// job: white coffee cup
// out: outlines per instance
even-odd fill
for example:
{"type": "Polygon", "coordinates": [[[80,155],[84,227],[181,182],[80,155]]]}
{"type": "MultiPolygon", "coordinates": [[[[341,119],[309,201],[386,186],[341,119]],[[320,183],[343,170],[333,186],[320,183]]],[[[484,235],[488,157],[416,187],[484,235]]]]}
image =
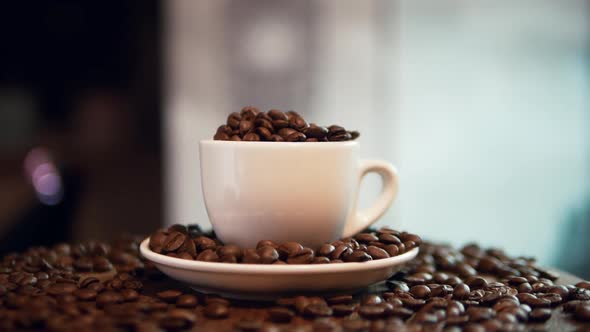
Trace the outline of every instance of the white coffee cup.
{"type": "Polygon", "coordinates": [[[285,142],[243,142],[204,140],[200,143],[200,158],[202,189],[208,216],[217,236],[225,243],[248,248],[255,247],[259,240],[272,240],[278,242],[295,241],[312,248],[338,238],[350,236],[364,229],[379,219],[391,205],[398,191],[398,180],[395,168],[389,162],[374,160],[360,160],[359,155],[360,144],[354,141],[289,143],[285,142]],[[357,199],[362,179],[369,171],[381,175],[383,186],[379,196],[372,206],[363,210],[357,210],[357,199]]]}

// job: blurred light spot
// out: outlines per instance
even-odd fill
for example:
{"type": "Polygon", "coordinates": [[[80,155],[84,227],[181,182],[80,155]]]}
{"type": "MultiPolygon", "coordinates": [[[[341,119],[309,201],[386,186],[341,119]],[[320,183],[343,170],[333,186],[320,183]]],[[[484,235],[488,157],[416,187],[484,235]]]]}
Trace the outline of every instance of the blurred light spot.
{"type": "Polygon", "coordinates": [[[299,43],[299,39],[296,31],[296,27],[288,20],[281,20],[278,18],[267,17],[269,18],[261,18],[244,30],[242,40],[240,53],[244,55],[248,65],[262,71],[276,71],[287,68],[295,61],[293,57],[297,54],[297,50],[299,43]]]}
{"type": "Polygon", "coordinates": [[[63,197],[63,189],[61,177],[57,168],[51,159],[50,152],[46,149],[38,146],[30,151],[25,158],[24,163],[25,172],[33,187],[41,203],[48,205],[54,205],[59,203],[63,197]]]}

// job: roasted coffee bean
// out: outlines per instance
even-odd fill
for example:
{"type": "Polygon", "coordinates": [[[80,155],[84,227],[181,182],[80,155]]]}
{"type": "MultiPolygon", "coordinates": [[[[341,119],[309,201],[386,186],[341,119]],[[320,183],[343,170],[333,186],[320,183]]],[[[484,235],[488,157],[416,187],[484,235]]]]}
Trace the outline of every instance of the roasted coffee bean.
{"type": "Polygon", "coordinates": [[[188,294],[184,294],[177,297],[175,302],[177,307],[186,308],[192,308],[197,306],[198,302],[198,300],[196,296],[188,294]]]}
{"type": "Polygon", "coordinates": [[[230,137],[227,133],[219,131],[214,135],[214,140],[219,140],[226,141],[230,139],[230,137]]]}
{"type": "Polygon", "coordinates": [[[259,135],[253,132],[248,132],[250,133],[245,134],[242,139],[244,141],[260,141],[261,139],[259,135]]]}
{"type": "Polygon", "coordinates": [[[462,283],[460,284],[456,285],[453,291],[453,299],[459,300],[463,300],[468,298],[470,294],[470,289],[468,285],[462,283]]]}
{"type": "Polygon", "coordinates": [[[571,300],[579,300],[586,301],[590,300],[590,290],[583,288],[577,287],[569,291],[571,292],[570,293],[569,298],[571,300]]]}
{"type": "Polygon", "coordinates": [[[284,140],[284,138],[277,134],[273,134],[269,139],[269,141],[276,142],[283,142],[284,140]]]}
{"type": "Polygon", "coordinates": [[[295,313],[291,310],[287,308],[281,307],[273,307],[268,310],[269,319],[273,322],[278,323],[286,323],[291,321],[295,315],[295,313]]]}
{"type": "Polygon", "coordinates": [[[357,234],[354,238],[360,243],[368,243],[376,241],[379,241],[379,238],[375,235],[371,233],[359,233],[361,234],[357,234]]]}
{"type": "Polygon", "coordinates": [[[225,245],[217,248],[216,251],[218,255],[219,256],[223,258],[225,256],[232,256],[239,260],[240,259],[242,258],[242,249],[239,247],[235,245],[225,245]]]}
{"type": "Polygon", "coordinates": [[[390,256],[391,257],[397,256],[399,253],[399,249],[398,245],[392,244],[391,245],[387,245],[383,248],[390,256]]]}
{"type": "Polygon", "coordinates": [[[314,138],[318,140],[321,140],[326,138],[328,134],[328,130],[326,127],[313,125],[314,126],[310,126],[305,130],[304,134],[309,138],[314,138]]]}
{"type": "Polygon", "coordinates": [[[518,276],[513,276],[508,278],[508,282],[512,285],[519,285],[528,282],[528,281],[526,278],[518,276]]]}
{"type": "Polygon", "coordinates": [[[271,247],[277,249],[278,249],[279,245],[273,241],[269,240],[262,240],[258,242],[256,246],[256,249],[259,249],[263,247],[271,247]]]}
{"type": "Polygon", "coordinates": [[[287,243],[283,243],[278,247],[278,251],[281,257],[284,259],[298,255],[303,249],[302,245],[296,242],[285,242],[287,243]]]}
{"type": "Polygon", "coordinates": [[[306,307],[311,304],[311,302],[309,298],[304,296],[298,296],[294,298],[294,302],[293,305],[297,311],[297,312],[301,314],[305,308],[306,307]]]}
{"type": "Polygon", "coordinates": [[[372,245],[367,247],[367,253],[375,260],[388,258],[391,256],[385,250],[372,245]]]}
{"type": "Polygon", "coordinates": [[[370,319],[377,319],[383,317],[385,314],[385,309],[383,306],[377,305],[363,305],[358,308],[358,312],[363,318],[370,319]]]}
{"type": "Polygon", "coordinates": [[[252,119],[251,118],[249,119],[243,118],[239,123],[239,133],[243,138],[253,129],[254,125],[254,123],[252,119]]]}
{"type": "MultiPolygon", "coordinates": [[[[194,258],[195,257],[187,252],[181,252],[179,253],[175,253],[176,257],[179,258],[189,260],[193,260],[194,258]]],[[[185,241],[188,242],[193,242],[191,241],[185,241]]]]}
{"type": "Polygon", "coordinates": [[[187,237],[186,235],[176,231],[174,231],[169,233],[164,242],[164,244],[163,249],[167,252],[171,252],[176,250],[182,246],[187,237]]]}
{"type": "Polygon", "coordinates": [[[559,294],[555,293],[548,293],[544,294],[537,294],[537,297],[548,300],[550,301],[550,305],[553,306],[560,304],[563,300],[561,296],[559,294]]]}
{"type": "Polygon", "coordinates": [[[120,303],[124,301],[123,297],[117,292],[111,291],[107,291],[100,293],[96,298],[96,305],[99,307],[104,307],[111,304],[120,303]]]}
{"type": "Polygon", "coordinates": [[[328,135],[331,136],[343,133],[347,131],[342,127],[337,125],[332,125],[328,127],[328,135]]]}
{"type": "Polygon", "coordinates": [[[272,109],[267,112],[267,113],[269,117],[273,120],[281,120],[288,121],[288,119],[287,115],[283,112],[279,110],[275,109],[272,109]]]}
{"type": "Polygon", "coordinates": [[[180,309],[173,309],[168,311],[164,317],[160,321],[160,326],[168,330],[181,330],[189,328],[193,325],[196,319],[196,315],[188,310],[180,309]]]}
{"type": "Polygon", "coordinates": [[[122,296],[124,301],[127,302],[132,302],[137,301],[139,297],[139,293],[136,290],[132,289],[124,289],[120,291],[121,296],[122,296]]]}
{"type": "Polygon", "coordinates": [[[206,317],[214,319],[219,319],[227,317],[229,314],[229,309],[227,305],[225,304],[213,302],[214,303],[207,304],[207,305],[204,310],[204,313],[206,317]]]}
{"type": "Polygon", "coordinates": [[[345,332],[355,332],[368,331],[370,324],[368,321],[360,319],[350,319],[346,318],[348,319],[343,319],[341,322],[343,328],[345,332]]]}
{"type": "Polygon", "coordinates": [[[196,257],[196,260],[201,261],[211,262],[215,262],[219,261],[219,257],[215,251],[211,249],[207,249],[203,251],[196,257]]]}
{"type": "Polygon", "coordinates": [[[402,242],[406,242],[410,241],[414,243],[415,245],[419,246],[422,242],[422,240],[418,235],[405,232],[402,232],[399,236],[402,242]]]}
{"type": "Polygon", "coordinates": [[[516,295],[516,296],[520,302],[527,304],[529,301],[537,298],[534,294],[526,293],[520,293],[516,295]]]}
{"type": "MultiPolygon", "coordinates": [[[[254,126],[256,127],[255,131],[264,138],[270,138],[274,132],[274,128],[272,124],[272,120],[264,118],[259,118],[254,121],[254,126]],[[264,137],[261,135],[264,134],[264,137]]],[[[260,113],[263,114],[265,113],[260,113]]]]}
{"type": "Polygon", "coordinates": [[[78,259],[73,263],[73,264],[76,269],[80,271],[91,271],[93,266],[92,258],[90,257],[82,257],[78,259]]]}
{"type": "Polygon", "coordinates": [[[393,234],[387,233],[382,233],[384,234],[380,234],[378,238],[380,242],[384,243],[385,244],[392,244],[397,245],[401,243],[401,241],[398,237],[393,234]]]}
{"type": "Polygon", "coordinates": [[[327,303],[332,304],[347,304],[352,303],[353,299],[354,298],[350,295],[338,295],[340,296],[336,296],[330,297],[326,299],[327,303]]]}
{"type": "Polygon", "coordinates": [[[472,276],[467,278],[465,282],[470,288],[471,289],[479,289],[484,288],[488,285],[487,281],[483,278],[479,276],[472,276]]]}
{"type": "MultiPolygon", "coordinates": [[[[109,271],[113,269],[113,265],[111,263],[107,258],[103,257],[95,257],[92,262],[92,266],[94,271],[99,272],[104,272],[109,271]]],[[[186,241],[189,242],[191,241],[186,241]]]]}
{"type": "Polygon", "coordinates": [[[298,252],[293,256],[287,258],[287,264],[308,264],[312,262],[314,258],[314,251],[309,248],[304,248],[298,252]]]}
{"type": "Polygon", "coordinates": [[[297,133],[297,131],[291,128],[282,128],[276,133],[286,141],[289,136],[293,134],[297,133]]]}
{"type": "Polygon", "coordinates": [[[177,298],[183,294],[181,291],[177,290],[167,290],[156,293],[157,297],[163,301],[170,303],[171,303],[175,302],[177,298]]]}
{"type": "Polygon", "coordinates": [[[305,316],[312,317],[326,317],[330,316],[334,313],[333,312],[331,308],[325,304],[321,303],[313,303],[308,305],[303,309],[303,313],[305,316]]]}
{"type": "Polygon", "coordinates": [[[398,249],[398,254],[402,254],[406,252],[406,247],[404,243],[400,243],[402,244],[397,245],[398,249]]]}
{"type": "Polygon", "coordinates": [[[334,252],[335,248],[332,244],[323,244],[318,250],[316,254],[318,256],[323,256],[328,257],[334,252]]]}
{"type": "Polygon", "coordinates": [[[414,311],[408,308],[400,307],[394,307],[392,311],[391,310],[391,315],[397,317],[404,319],[408,318],[414,314],[414,311]]]}
{"type": "Polygon", "coordinates": [[[244,106],[240,112],[240,116],[243,118],[252,119],[254,119],[259,112],[260,112],[259,109],[253,106],[244,106]]]}
{"type": "Polygon", "coordinates": [[[188,229],[186,225],[178,224],[174,224],[169,227],[168,227],[167,231],[170,232],[176,231],[186,235],[188,235],[188,229]]]}
{"type": "Polygon", "coordinates": [[[455,265],[454,271],[461,277],[468,277],[476,275],[477,271],[472,267],[469,265],[465,263],[459,263],[455,265]]]}
{"type": "Polygon", "coordinates": [[[532,287],[528,281],[517,286],[517,289],[519,293],[529,293],[533,291],[532,287]]]}
{"type": "Polygon", "coordinates": [[[363,262],[367,261],[372,260],[372,258],[369,254],[364,251],[360,250],[354,250],[351,254],[344,257],[344,261],[347,262],[363,262]]]}
{"type": "Polygon", "coordinates": [[[400,298],[404,306],[405,306],[412,309],[417,309],[423,306],[426,302],[425,300],[412,298],[413,297],[408,297],[410,298],[400,298]]]}
{"type": "Polygon", "coordinates": [[[336,332],[340,330],[340,328],[339,324],[335,321],[329,318],[323,317],[325,318],[316,318],[313,322],[313,323],[312,327],[314,332],[336,332]]]}
{"type": "Polygon", "coordinates": [[[89,289],[77,289],[77,290],[73,292],[73,295],[77,297],[79,300],[84,301],[91,301],[95,299],[97,295],[97,292],[89,289]]]}
{"type": "Polygon", "coordinates": [[[478,322],[486,320],[493,318],[495,313],[491,308],[479,307],[471,307],[467,308],[466,313],[469,317],[471,322],[478,322]]]}
{"type": "Polygon", "coordinates": [[[398,292],[409,292],[410,288],[409,287],[405,282],[396,280],[388,280],[386,283],[390,290],[398,292]]]}
{"type": "Polygon", "coordinates": [[[569,296],[569,290],[566,286],[560,285],[556,285],[558,286],[553,286],[548,289],[547,292],[550,293],[559,295],[562,299],[567,299],[569,296]]]}
{"type": "Polygon", "coordinates": [[[383,303],[383,299],[378,295],[374,294],[373,294],[363,297],[361,304],[366,305],[374,305],[378,304],[383,303]]]}
{"type": "Polygon", "coordinates": [[[563,311],[567,313],[573,313],[577,307],[577,306],[582,305],[586,302],[585,301],[575,300],[564,303],[563,310],[563,311]]]}
{"type": "Polygon", "coordinates": [[[302,133],[309,127],[309,124],[298,114],[296,114],[290,117],[289,118],[289,126],[294,129],[302,133]]]}
{"type": "Polygon", "coordinates": [[[77,284],[67,283],[56,283],[46,288],[46,292],[51,295],[59,295],[70,294],[77,290],[79,288],[75,285],[77,284]]]}
{"type": "Polygon", "coordinates": [[[285,141],[290,142],[302,142],[306,141],[307,137],[303,133],[299,132],[294,132],[285,138],[285,141]]]}
{"type": "Polygon", "coordinates": [[[247,249],[243,251],[242,262],[246,264],[259,264],[261,259],[256,250],[254,249],[247,249]]]}
{"type": "Polygon", "coordinates": [[[586,303],[578,305],[574,311],[574,315],[575,319],[581,321],[586,322],[590,321],[590,303],[586,302],[586,303]]]}
{"type": "Polygon", "coordinates": [[[313,261],[312,259],[312,264],[328,264],[330,263],[330,259],[326,257],[323,257],[319,256],[321,257],[314,257],[313,261]]]}
{"type": "Polygon", "coordinates": [[[405,281],[412,285],[423,284],[430,282],[433,278],[431,274],[423,272],[418,272],[405,277],[405,281]]]}
{"type": "Polygon", "coordinates": [[[336,305],[332,305],[333,315],[339,317],[346,316],[350,315],[355,311],[356,307],[354,304],[334,304],[336,305]]]}
{"type": "Polygon", "coordinates": [[[276,249],[270,246],[266,246],[258,249],[257,250],[257,254],[258,254],[260,258],[260,262],[263,264],[271,264],[278,260],[279,258],[279,254],[276,249]]]}
{"type": "Polygon", "coordinates": [[[537,322],[544,322],[548,320],[551,316],[551,314],[552,314],[550,309],[546,309],[538,308],[537,309],[533,309],[528,316],[530,321],[537,322]]]}
{"type": "Polygon", "coordinates": [[[429,298],[431,293],[431,289],[427,286],[423,285],[417,285],[412,287],[411,286],[410,292],[415,298],[420,299],[425,299],[429,298]]]}
{"type": "Polygon", "coordinates": [[[552,304],[550,300],[543,298],[534,298],[527,301],[526,304],[532,307],[533,308],[544,307],[548,307],[552,304]]]}
{"type": "Polygon", "coordinates": [[[353,250],[350,246],[345,244],[341,244],[341,245],[336,246],[335,250],[332,252],[331,256],[332,262],[335,260],[339,259],[343,259],[351,254],[352,254],[353,250]]]}
{"type": "Polygon", "coordinates": [[[234,112],[230,114],[227,119],[227,125],[234,129],[234,130],[239,129],[239,126],[241,118],[240,114],[236,112],[234,112]]]}

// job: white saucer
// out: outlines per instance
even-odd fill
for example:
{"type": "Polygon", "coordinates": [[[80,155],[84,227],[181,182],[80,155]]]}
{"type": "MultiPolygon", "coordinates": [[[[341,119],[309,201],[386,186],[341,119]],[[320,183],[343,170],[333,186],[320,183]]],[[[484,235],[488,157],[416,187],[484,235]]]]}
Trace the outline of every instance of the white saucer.
{"type": "Polygon", "coordinates": [[[188,284],[194,289],[200,292],[217,294],[232,298],[261,300],[266,299],[271,299],[292,294],[309,294],[318,293],[327,294],[352,293],[389,278],[398,271],[402,264],[414,258],[420,249],[415,248],[401,255],[389,258],[358,263],[319,264],[303,265],[274,265],[240,264],[194,261],[171,257],[153,252],[148,245],[149,237],[140,244],[140,252],[147,259],[153,262],[160,271],[172,278],[188,284]]]}

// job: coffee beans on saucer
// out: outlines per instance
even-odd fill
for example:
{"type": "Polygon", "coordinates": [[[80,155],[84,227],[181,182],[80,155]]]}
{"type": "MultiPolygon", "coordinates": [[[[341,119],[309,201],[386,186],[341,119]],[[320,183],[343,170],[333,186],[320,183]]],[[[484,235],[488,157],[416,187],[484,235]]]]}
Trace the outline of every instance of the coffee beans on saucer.
{"type": "Polygon", "coordinates": [[[418,247],[422,242],[421,238],[417,235],[385,228],[374,231],[360,233],[353,237],[345,238],[331,243],[327,243],[317,248],[308,248],[296,242],[276,243],[270,240],[260,240],[255,248],[243,248],[230,244],[224,245],[218,239],[199,230],[194,226],[173,225],[167,229],[158,230],[151,235],[149,246],[152,251],[172,257],[200,261],[251,264],[318,264],[356,262],[363,262],[388,258],[399,255],[418,247]]]}
{"type": "Polygon", "coordinates": [[[246,106],[241,111],[232,113],[228,116],[226,124],[219,126],[214,136],[214,140],[237,141],[258,141],[281,142],[313,142],[346,141],[356,139],[360,134],[356,131],[349,131],[342,127],[337,125],[332,125],[327,127],[309,123],[298,113],[294,111],[283,112],[279,110],[273,109],[266,112],[261,112],[256,107],[246,106]]]}

